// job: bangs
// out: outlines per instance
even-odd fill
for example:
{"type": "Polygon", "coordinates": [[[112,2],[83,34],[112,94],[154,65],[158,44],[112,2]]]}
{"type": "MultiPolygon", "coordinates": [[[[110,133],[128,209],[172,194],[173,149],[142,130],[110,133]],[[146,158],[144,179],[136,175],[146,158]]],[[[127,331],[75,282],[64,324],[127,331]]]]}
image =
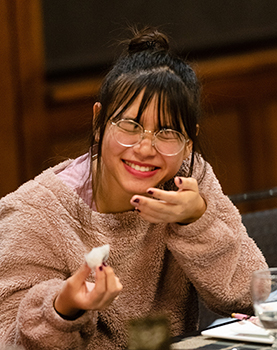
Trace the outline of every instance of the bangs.
{"type": "Polygon", "coordinates": [[[140,122],[143,113],[151,102],[154,101],[156,106],[158,129],[172,129],[180,132],[186,136],[188,129],[187,121],[188,115],[188,108],[190,97],[187,89],[181,79],[172,71],[165,67],[151,71],[141,72],[135,75],[133,74],[123,75],[119,77],[114,91],[122,91],[118,94],[114,95],[113,101],[110,106],[109,113],[109,119],[116,121],[122,118],[124,113],[138,97],[142,92],[143,94],[137,115],[135,121],[140,122]]]}

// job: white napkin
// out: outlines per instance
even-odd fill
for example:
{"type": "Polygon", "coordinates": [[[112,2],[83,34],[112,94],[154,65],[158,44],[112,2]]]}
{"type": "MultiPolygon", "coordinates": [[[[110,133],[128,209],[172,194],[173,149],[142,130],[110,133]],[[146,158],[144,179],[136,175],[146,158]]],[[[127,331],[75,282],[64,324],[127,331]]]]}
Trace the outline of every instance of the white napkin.
{"type": "Polygon", "coordinates": [[[99,266],[108,259],[110,250],[110,246],[111,245],[107,244],[100,247],[93,248],[88,254],[85,254],[85,259],[89,267],[93,270],[95,270],[97,266],[99,266]]]}

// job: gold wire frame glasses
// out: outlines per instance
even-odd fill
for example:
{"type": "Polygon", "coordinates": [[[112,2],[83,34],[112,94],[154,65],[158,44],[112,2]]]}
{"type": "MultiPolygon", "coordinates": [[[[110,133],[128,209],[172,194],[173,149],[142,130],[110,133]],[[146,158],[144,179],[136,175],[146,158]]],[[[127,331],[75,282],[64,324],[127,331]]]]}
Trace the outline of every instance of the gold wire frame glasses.
{"type": "Polygon", "coordinates": [[[152,146],[160,153],[167,156],[173,156],[178,154],[184,149],[185,145],[189,140],[184,135],[177,131],[172,129],[162,129],[156,132],[149,131],[144,129],[140,124],[131,119],[122,119],[115,122],[111,121],[111,123],[114,128],[114,136],[117,142],[121,145],[127,147],[132,147],[138,144],[142,141],[146,134],[152,134],[152,146]]]}

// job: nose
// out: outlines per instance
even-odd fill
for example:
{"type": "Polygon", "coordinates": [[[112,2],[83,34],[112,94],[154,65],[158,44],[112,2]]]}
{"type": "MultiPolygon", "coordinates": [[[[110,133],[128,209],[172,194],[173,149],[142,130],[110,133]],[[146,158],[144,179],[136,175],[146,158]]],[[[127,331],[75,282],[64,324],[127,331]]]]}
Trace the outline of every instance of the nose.
{"type": "Polygon", "coordinates": [[[148,156],[154,156],[156,153],[157,152],[154,146],[154,136],[152,132],[145,129],[141,142],[133,147],[133,148],[136,153],[140,154],[145,157],[148,156]]]}

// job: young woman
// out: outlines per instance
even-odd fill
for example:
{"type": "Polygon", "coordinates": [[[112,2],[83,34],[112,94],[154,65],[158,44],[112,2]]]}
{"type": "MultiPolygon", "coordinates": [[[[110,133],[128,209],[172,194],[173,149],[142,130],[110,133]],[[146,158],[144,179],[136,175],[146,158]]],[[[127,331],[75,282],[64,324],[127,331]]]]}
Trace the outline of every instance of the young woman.
{"type": "Polygon", "coordinates": [[[252,271],[267,267],[260,251],[247,234],[238,211],[223,193],[210,165],[202,158],[198,137],[200,110],[199,86],[195,74],[188,64],[170,53],[167,37],[156,30],[147,29],[136,33],[128,46],[128,51],[120,57],[104,81],[98,102],[94,105],[91,145],[88,153],[74,160],[69,160],[47,170],[0,201],[0,272],[0,337],[4,343],[22,345],[27,349],[125,349],[128,342],[128,325],[131,320],[151,315],[165,314],[169,321],[172,336],[196,330],[198,321],[198,294],[214,312],[226,315],[236,312],[251,313],[250,280],[252,271]],[[111,249],[108,263],[97,267],[94,277],[83,256],[93,248],[109,243],[111,249]]]}

